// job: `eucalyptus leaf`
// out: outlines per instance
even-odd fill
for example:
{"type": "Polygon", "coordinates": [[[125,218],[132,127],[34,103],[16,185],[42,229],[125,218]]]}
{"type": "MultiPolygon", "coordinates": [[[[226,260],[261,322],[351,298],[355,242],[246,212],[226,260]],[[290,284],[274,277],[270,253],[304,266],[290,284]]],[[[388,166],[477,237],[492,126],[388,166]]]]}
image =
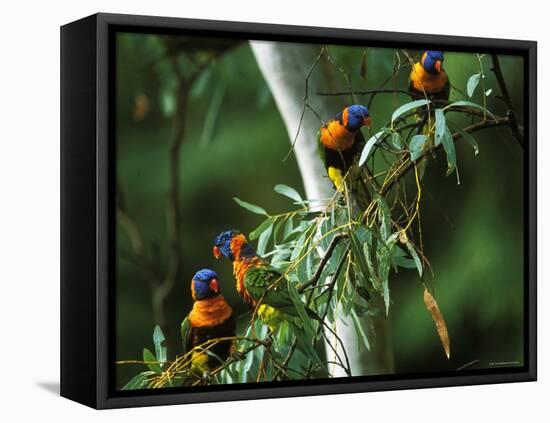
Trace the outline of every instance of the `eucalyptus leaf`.
{"type": "Polygon", "coordinates": [[[416,250],[408,238],[407,237],[405,244],[413,260],[418,272],[420,277],[422,277],[423,271],[422,260],[421,262],[420,258],[417,253],[416,250]]]}
{"type": "Polygon", "coordinates": [[[261,234],[268,229],[268,227],[273,225],[276,219],[277,218],[269,218],[264,221],[255,229],[251,232],[249,234],[249,238],[250,240],[254,240],[260,237],[261,234]]]}
{"type": "MultiPolygon", "coordinates": [[[[308,262],[313,252],[308,252],[303,258],[302,256],[300,261],[296,269],[296,274],[298,281],[302,284],[306,283],[309,279],[309,270],[311,261],[308,262]]],[[[311,238],[308,238],[302,248],[306,252],[308,251],[311,238]]]]}
{"type": "Polygon", "coordinates": [[[442,109],[436,109],[435,112],[435,146],[437,146],[442,143],[442,139],[445,134],[446,122],[444,113],[442,109]]]}
{"type": "Polygon", "coordinates": [[[391,143],[395,148],[399,150],[403,149],[404,145],[403,141],[400,134],[396,132],[393,132],[391,136],[391,143]]]}
{"type": "Polygon", "coordinates": [[[460,129],[458,131],[463,139],[469,144],[471,145],[474,151],[474,155],[478,156],[479,152],[479,146],[475,138],[469,133],[460,129]]]}
{"type": "Polygon", "coordinates": [[[165,336],[162,330],[159,325],[156,325],[154,329],[153,335],[153,339],[155,347],[156,356],[161,365],[165,363],[167,358],[167,350],[166,346],[161,345],[165,340],[165,336]]]}
{"type": "Polygon", "coordinates": [[[135,376],[127,383],[120,389],[123,390],[129,390],[140,389],[144,388],[147,383],[147,377],[155,374],[155,372],[150,371],[146,371],[140,373],[135,376]]]}
{"type": "Polygon", "coordinates": [[[407,103],[401,106],[394,111],[392,115],[391,122],[391,123],[393,127],[393,122],[400,116],[413,109],[424,106],[430,103],[430,100],[425,99],[421,99],[408,103],[407,103]]]}
{"type": "Polygon", "coordinates": [[[350,231],[350,237],[349,235],[351,249],[357,263],[362,274],[364,279],[368,280],[369,274],[369,270],[365,256],[361,244],[354,233],[350,231]]]}
{"type": "Polygon", "coordinates": [[[310,339],[315,338],[316,334],[312,322],[312,318],[308,316],[304,305],[300,297],[296,287],[293,282],[287,281],[288,291],[290,295],[290,298],[300,318],[300,322],[304,330],[307,334],[310,339]]]}
{"type": "Polygon", "coordinates": [[[273,227],[273,225],[270,225],[262,232],[260,236],[258,241],[257,252],[260,256],[264,254],[266,251],[267,246],[272,233],[273,227]]]}
{"type": "Polygon", "coordinates": [[[450,109],[454,107],[469,107],[483,111],[489,115],[492,119],[497,120],[494,114],[487,109],[481,105],[478,104],[471,101],[464,100],[460,100],[452,103],[446,106],[445,109],[450,109]]]}
{"type": "MultiPolygon", "coordinates": [[[[370,345],[367,334],[362,326],[361,322],[355,311],[356,310],[351,309],[351,314],[354,326],[357,336],[357,338],[362,340],[365,347],[369,352],[370,350],[370,345]]],[[[359,344],[357,344],[357,349],[360,353],[359,344]]]]}
{"type": "Polygon", "coordinates": [[[410,269],[416,269],[418,268],[416,262],[412,259],[407,258],[399,256],[394,256],[392,259],[394,264],[399,267],[410,269]]]}
{"type": "Polygon", "coordinates": [[[279,184],[274,187],[274,189],[276,192],[289,198],[292,199],[297,202],[303,202],[302,198],[298,192],[293,188],[289,186],[283,184],[279,184]]]}
{"type": "Polygon", "coordinates": [[[427,135],[419,134],[412,137],[409,148],[412,161],[416,161],[420,157],[422,156],[427,139],[427,135]]]}
{"type": "Polygon", "coordinates": [[[143,361],[147,362],[147,367],[152,371],[156,373],[162,373],[162,369],[159,363],[158,362],[157,358],[149,349],[145,348],[143,350],[143,361]]]}
{"type": "Polygon", "coordinates": [[[370,138],[365,145],[361,153],[358,165],[359,167],[363,165],[367,160],[368,159],[373,147],[381,138],[386,131],[387,130],[383,129],[370,138]]]}
{"type": "Polygon", "coordinates": [[[240,206],[246,209],[251,212],[256,214],[268,216],[267,212],[261,207],[252,204],[242,200],[236,197],[233,197],[234,201],[240,206]]]}
{"type": "Polygon", "coordinates": [[[445,132],[442,141],[447,157],[447,162],[448,166],[447,171],[447,176],[451,174],[456,168],[456,154],[453,137],[448,127],[445,127],[445,132]]]}
{"type": "Polygon", "coordinates": [[[283,239],[286,240],[286,239],[292,232],[294,228],[293,225],[293,217],[291,216],[289,216],[286,220],[283,233],[283,239]]]}
{"type": "Polygon", "coordinates": [[[376,195],[376,201],[379,207],[379,212],[381,224],[380,225],[380,232],[383,241],[386,241],[391,234],[391,211],[389,206],[383,196],[376,195]]]}
{"type": "Polygon", "coordinates": [[[470,98],[473,96],[475,90],[479,83],[481,77],[481,73],[478,73],[471,75],[467,82],[467,93],[470,98]]]}

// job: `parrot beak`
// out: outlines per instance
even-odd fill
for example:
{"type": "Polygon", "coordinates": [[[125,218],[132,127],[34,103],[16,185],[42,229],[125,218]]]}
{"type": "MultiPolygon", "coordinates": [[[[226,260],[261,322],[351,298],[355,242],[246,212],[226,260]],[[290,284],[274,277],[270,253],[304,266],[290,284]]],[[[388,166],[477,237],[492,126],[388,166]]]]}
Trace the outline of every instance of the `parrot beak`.
{"type": "Polygon", "coordinates": [[[216,293],[220,292],[219,291],[219,284],[217,279],[212,279],[209,284],[210,290],[216,293]]]}
{"type": "Polygon", "coordinates": [[[370,116],[368,116],[363,119],[363,125],[368,127],[370,130],[371,126],[371,120],[370,116]]]}
{"type": "Polygon", "coordinates": [[[219,248],[216,246],[214,246],[213,249],[213,254],[216,259],[219,259],[221,255],[219,248]]]}
{"type": "Polygon", "coordinates": [[[442,62],[439,60],[435,61],[435,62],[434,66],[438,73],[441,72],[442,62]]]}

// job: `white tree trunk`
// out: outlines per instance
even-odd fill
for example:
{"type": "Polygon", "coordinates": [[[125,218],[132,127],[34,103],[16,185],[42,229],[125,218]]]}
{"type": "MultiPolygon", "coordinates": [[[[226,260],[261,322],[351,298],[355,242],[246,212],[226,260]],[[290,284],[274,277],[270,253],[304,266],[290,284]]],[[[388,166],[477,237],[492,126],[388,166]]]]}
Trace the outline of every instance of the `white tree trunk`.
{"type": "MultiPolygon", "coordinates": [[[[313,45],[275,42],[250,41],[251,47],[261,71],[271,91],[286,126],[290,141],[294,140],[300,121],[304,98],[306,77],[321,48],[313,45]]],[[[337,319],[336,330],[346,347],[353,375],[378,374],[393,372],[393,359],[388,322],[383,316],[360,322],[370,334],[368,326],[373,325],[376,335],[370,352],[364,349],[361,341],[357,339],[352,322],[348,319],[337,319]]],[[[316,138],[320,125],[318,118],[310,111],[306,110],[294,151],[308,199],[330,198],[334,193],[323,164],[318,155],[316,138]]],[[[329,91],[335,89],[336,69],[324,59],[319,62],[309,79],[308,88],[310,105],[324,120],[332,116],[346,105],[345,100],[339,97],[323,97],[314,95],[319,91],[329,91]]],[[[337,378],[346,374],[336,365],[331,374],[337,378]]],[[[327,357],[332,358],[333,353],[327,346],[327,357]]]]}

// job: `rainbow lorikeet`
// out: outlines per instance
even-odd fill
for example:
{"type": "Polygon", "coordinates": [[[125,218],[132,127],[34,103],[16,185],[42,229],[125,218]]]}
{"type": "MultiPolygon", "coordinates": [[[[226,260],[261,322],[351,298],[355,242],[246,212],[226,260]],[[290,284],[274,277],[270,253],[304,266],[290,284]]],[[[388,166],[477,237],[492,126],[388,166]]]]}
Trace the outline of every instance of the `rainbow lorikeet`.
{"type": "MultiPolygon", "coordinates": [[[[421,60],[413,65],[410,76],[409,87],[409,91],[415,98],[422,99],[427,98],[431,100],[441,100],[448,101],[450,93],[450,81],[448,76],[442,66],[444,59],[444,55],[442,51],[428,50],[422,54],[421,60]]],[[[430,130],[430,124],[433,125],[435,118],[434,112],[430,112],[429,117],[423,113],[417,115],[417,120],[425,122],[422,127],[422,133],[429,137],[424,146],[425,151],[433,145],[433,137],[430,130]]],[[[427,162],[425,159],[420,164],[419,168],[420,176],[423,177],[427,162]]]]}
{"type": "MultiPolygon", "coordinates": [[[[191,311],[181,324],[181,335],[185,352],[190,351],[206,342],[219,338],[234,337],[236,326],[232,310],[221,293],[216,273],[209,269],[202,269],[194,274],[191,284],[191,290],[194,303],[191,311]]],[[[194,371],[202,373],[217,367],[231,355],[234,343],[230,340],[225,340],[210,346],[205,344],[205,348],[213,354],[209,354],[197,348],[192,352],[191,367],[194,371]]]]}
{"type": "MultiPolygon", "coordinates": [[[[340,192],[344,192],[344,177],[358,158],[362,150],[365,145],[365,141],[360,129],[363,126],[371,127],[371,120],[368,108],[361,105],[352,105],[345,108],[321,127],[318,134],[318,144],[320,156],[324,162],[327,173],[335,188],[340,192]]],[[[355,175],[349,175],[351,180],[359,178],[359,174],[355,175]]]]}
{"type": "Polygon", "coordinates": [[[218,235],[214,242],[213,253],[216,258],[225,257],[233,262],[233,272],[236,282],[236,290],[251,307],[257,308],[256,314],[269,328],[272,333],[276,333],[284,324],[288,325],[296,337],[299,345],[319,362],[321,362],[312,345],[316,335],[315,333],[307,332],[305,328],[311,328],[306,319],[322,322],[322,320],[313,310],[304,305],[297,306],[291,297],[289,282],[287,278],[264,259],[259,256],[243,234],[235,230],[226,230],[218,235]]]}
{"type": "Polygon", "coordinates": [[[432,99],[437,100],[448,100],[450,93],[450,80],[442,65],[444,61],[444,55],[442,51],[427,50],[422,55],[420,61],[414,64],[410,75],[409,90],[415,97],[432,99]]]}

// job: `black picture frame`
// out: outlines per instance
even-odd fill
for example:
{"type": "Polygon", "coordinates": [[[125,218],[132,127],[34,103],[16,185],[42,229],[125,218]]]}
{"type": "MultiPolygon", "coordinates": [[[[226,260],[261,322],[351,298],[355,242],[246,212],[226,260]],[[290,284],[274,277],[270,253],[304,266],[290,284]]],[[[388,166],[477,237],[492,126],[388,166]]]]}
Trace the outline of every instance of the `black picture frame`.
{"type": "Polygon", "coordinates": [[[527,41],[293,26],[98,13],[61,27],[61,395],[94,408],[111,408],[344,393],[511,382],[534,381],[537,375],[536,312],[536,226],[537,42],[527,41]],[[467,370],[460,373],[416,374],[333,379],[329,381],[303,381],[215,386],[191,392],[183,392],[177,389],[143,390],[128,392],[115,391],[113,382],[114,308],[114,229],[114,149],[112,140],[114,136],[114,57],[113,37],[116,31],[127,31],[161,33],[188,33],[213,36],[230,36],[235,38],[390,47],[396,44],[405,48],[423,48],[426,44],[442,50],[492,52],[518,55],[524,57],[525,93],[525,144],[524,166],[525,238],[524,301],[525,319],[524,336],[525,354],[524,367],[481,370],[467,370]]]}

